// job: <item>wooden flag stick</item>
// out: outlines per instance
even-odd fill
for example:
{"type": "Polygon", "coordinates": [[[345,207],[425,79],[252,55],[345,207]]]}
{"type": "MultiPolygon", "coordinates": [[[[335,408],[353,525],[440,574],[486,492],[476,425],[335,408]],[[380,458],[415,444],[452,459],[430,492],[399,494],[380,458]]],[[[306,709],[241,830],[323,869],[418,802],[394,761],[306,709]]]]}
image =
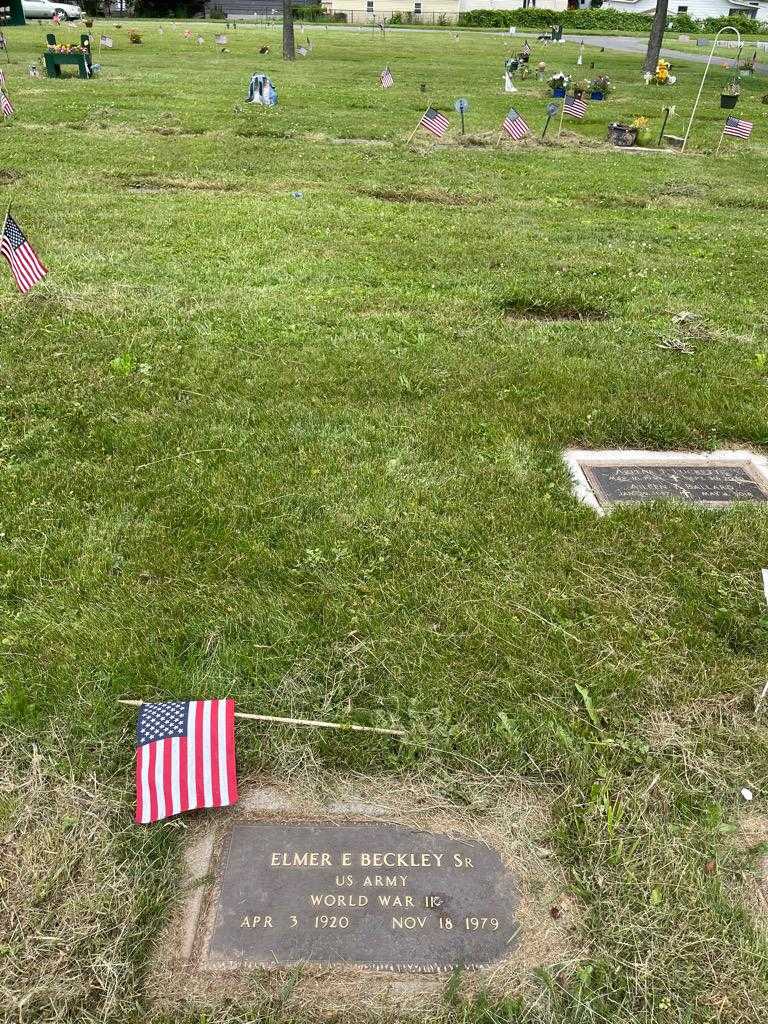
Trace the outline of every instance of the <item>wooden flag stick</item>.
{"type": "Polygon", "coordinates": [[[725,131],[725,124],[723,128],[718,145],[716,152],[716,156],[718,156],[724,139],[725,131]]]}
{"type": "MultiPolygon", "coordinates": [[[[353,724],[333,723],[325,721],[313,720],[235,712],[234,717],[241,719],[270,722],[291,725],[326,728],[347,731],[360,731],[399,736],[405,736],[406,732],[402,730],[362,726],[353,724]]],[[[129,706],[140,707],[144,702],[139,700],[119,699],[118,703],[129,706]]]]}
{"type": "Polygon", "coordinates": [[[561,111],[557,136],[559,138],[561,134],[562,130],[564,114],[565,105],[565,101],[567,97],[563,97],[561,105],[561,111]]]}
{"type": "MultiPolygon", "coordinates": [[[[416,133],[421,126],[424,115],[421,116],[417,125],[409,137],[406,144],[410,144],[415,136],[416,133]]],[[[425,109],[425,114],[427,112],[425,109]]],[[[429,110],[429,107],[426,109],[429,110]]]]}

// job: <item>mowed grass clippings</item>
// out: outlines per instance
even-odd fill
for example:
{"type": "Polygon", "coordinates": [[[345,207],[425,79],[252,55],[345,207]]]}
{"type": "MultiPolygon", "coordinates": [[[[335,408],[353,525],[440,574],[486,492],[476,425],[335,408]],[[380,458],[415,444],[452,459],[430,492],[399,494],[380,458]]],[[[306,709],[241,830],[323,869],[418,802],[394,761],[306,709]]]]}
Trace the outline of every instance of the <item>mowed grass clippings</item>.
{"type": "MultiPolygon", "coordinates": [[[[471,99],[467,131],[492,142],[511,101],[501,91],[503,57],[520,42],[492,34],[355,33],[308,26],[313,56],[284,66],[275,28],[232,29],[226,54],[201,24],[204,46],[182,40],[184,25],[141,23],[144,43],[132,47],[116,19],[95,23],[117,42],[93,81],[26,79],[26,65],[41,55],[45,26],[11,30],[3,67],[18,116],[0,129],[0,190],[52,272],[25,300],[0,276],[2,491],[0,526],[2,794],[2,1012],[10,1022],[149,1020],[142,980],[149,938],[168,917],[183,821],[141,830],[131,824],[133,712],[116,699],[233,695],[243,710],[407,728],[415,742],[238,724],[240,773],[291,774],[315,764],[332,773],[438,773],[448,798],[474,802],[451,771],[506,773],[545,787],[554,802],[553,844],[579,904],[586,958],[540,973],[537,998],[454,1006],[451,986],[433,1019],[753,1024],[768,1012],[765,924],[745,895],[758,852],[735,842],[744,786],[760,814],[768,781],[764,685],[768,618],[760,585],[768,523],[760,508],[713,512],[671,505],[618,509],[602,520],[572,499],[560,451],[573,447],[766,448],[767,322],[763,300],[767,115],[763,80],[745,80],[737,113],[755,121],[753,139],[712,156],[723,123],[716,67],[686,156],[636,156],[604,148],[606,121],[647,115],[657,131],[663,103],[678,104],[670,130],[681,135],[702,69],[682,64],[672,92],[641,84],[639,57],[586,52],[618,85],[613,96],[548,144],[462,146],[453,141],[403,145],[428,102],[448,111],[459,94],[471,99]],[[274,111],[244,106],[248,76],[265,70],[281,93],[274,111]],[[375,77],[389,62],[397,86],[380,92],[375,77]],[[680,339],[693,354],[658,347],[680,339]]],[[[253,1004],[212,1010],[215,1021],[297,1019],[255,993],[253,1004]]],[[[532,80],[512,99],[536,132],[543,125],[546,88],[532,80]]],[[[575,71],[576,46],[533,50],[549,71],[575,71]]]]}

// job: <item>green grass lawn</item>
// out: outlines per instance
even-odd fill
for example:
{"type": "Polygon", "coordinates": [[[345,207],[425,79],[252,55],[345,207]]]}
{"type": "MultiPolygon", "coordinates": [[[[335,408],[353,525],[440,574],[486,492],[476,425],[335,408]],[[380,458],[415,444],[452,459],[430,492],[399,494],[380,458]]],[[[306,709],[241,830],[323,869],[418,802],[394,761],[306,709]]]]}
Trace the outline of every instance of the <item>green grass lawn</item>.
{"type": "MultiPolygon", "coordinates": [[[[618,89],[557,143],[491,146],[510,99],[501,92],[503,58],[514,41],[477,34],[354,34],[309,26],[312,57],[283,65],[276,29],[229,30],[229,52],[221,54],[206,23],[203,47],[182,39],[183,28],[142,23],[141,47],[111,20],[95,26],[116,39],[94,81],[27,79],[45,29],[11,30],[3,66],[18,116],[0,130],[0,190],[51,271],[25,299],[0,267],[1,406],[0,605],[0,1015],[14,1023],[149,1021],[142,976],[149,939],[173,899],[182,825],[132,826],[133,713],[117,697],[234,696],[243,710],[408,728],[414,741],[239,726],[239,775],[284,774],[310,764],[337,773],[428,775],[473,813],[470,773],[523,782],[555,802],[550,844],[580,908],[582,957],[544,972],[520,1002],[434,1007],[435,1020],[754,1024],[768,1013],[767,907],[753,917],[752,844],[744,839],[742,786],[753,789],[752,815],[764,815],[768,775],[765,684],[768,621],[758,573],[768,562],[768,517],[755,507],[716,512],[666,505],[626,508],[601,519],[573,499],[560,457],[563,447],[768,448],[765,279],[767,117],[764,80],[746,80],[736,113],[755,121],[753,138],[712,157],[724,118],[714,69],[687,156],[629,155],[602,146],[607,121],[648,115],[657,134],[664,103],[678,106],[670,130],[682,135],[702,68],[684,65],[673,90],[643,86],[638,56],[595,55],[618,89]],[[458,95],[471,99],[467,127],[477,145],[456,144],[456,114],[447,144],[404,143],[429,101],[448,111],[458,95]],[[506,303],[598,308],[604,319],[557,322],[504,318],[506,303]],[[269,72],[281,97],[273,111],[242,105],[251,72],[269,72]],[[689,356],[662,349],[683,310],[697,314],[689,356]],[[375,76],[389,62],[397,87],[381,92],[375,76]]],[[[197,1023],[285,1019],[280,1009],[237,1005],[183,1018],[197,1023]]],[[[538,132],[543,125],[546,88],[528,80],[513,101],[538,132]]],[[[575,73],[576,46],[532,56],[575,73]]]]}

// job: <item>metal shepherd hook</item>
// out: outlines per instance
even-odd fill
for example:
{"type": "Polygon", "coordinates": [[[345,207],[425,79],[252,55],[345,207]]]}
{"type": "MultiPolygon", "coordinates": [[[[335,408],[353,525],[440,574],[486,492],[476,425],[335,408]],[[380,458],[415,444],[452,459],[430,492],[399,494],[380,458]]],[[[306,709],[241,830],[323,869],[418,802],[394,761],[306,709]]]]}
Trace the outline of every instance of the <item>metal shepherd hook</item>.
{"type": "Polygon", "coordinates": [[[712,47],[702,78],[697,96],[694,105],[681,148],[681,153],[685,150],[705,82],[706,78],[719,38],[723,32],[732,31],[736,34],[738,42],[741,46],[741,37],[739,31],[735,28],[731,26],[726,26],[719,30],[715,37],[712,47]]]}

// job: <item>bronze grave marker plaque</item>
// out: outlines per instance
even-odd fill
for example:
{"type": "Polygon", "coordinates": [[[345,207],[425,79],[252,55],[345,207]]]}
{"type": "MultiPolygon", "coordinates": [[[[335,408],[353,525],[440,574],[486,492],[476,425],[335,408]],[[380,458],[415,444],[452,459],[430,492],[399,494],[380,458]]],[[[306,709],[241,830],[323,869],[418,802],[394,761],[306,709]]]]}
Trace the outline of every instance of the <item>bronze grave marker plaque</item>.
{"type": "Polygon", "coordinates": [[[627,464],[614,466],[584,465],[583,470],[598,499],[604,504],[640,502],[664,499],[675,499],[708,506],[719,506],[741,501],[768,502],[768,491],[763,482],[744,465],[713,465],[695,466],[683,464],[635,465],[627,464]]]}
{"type": "Polygon", "coordinates": [[[239,965],[289,965],[304,961],[328,964],[358,964],[381,970],[427,973],[481,967],[512,953],[516,939],[516,886],[498,853],[483,844],[386,824],[354,825],[249,823],[232,825],[224,844],[213,923],[205,957],[209,968],[239,965]]]}

